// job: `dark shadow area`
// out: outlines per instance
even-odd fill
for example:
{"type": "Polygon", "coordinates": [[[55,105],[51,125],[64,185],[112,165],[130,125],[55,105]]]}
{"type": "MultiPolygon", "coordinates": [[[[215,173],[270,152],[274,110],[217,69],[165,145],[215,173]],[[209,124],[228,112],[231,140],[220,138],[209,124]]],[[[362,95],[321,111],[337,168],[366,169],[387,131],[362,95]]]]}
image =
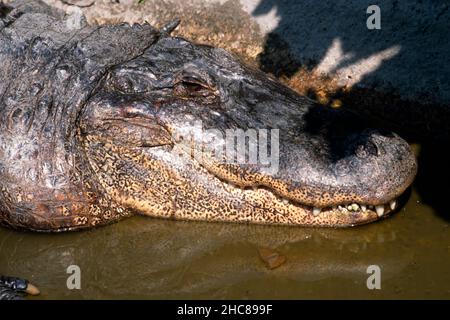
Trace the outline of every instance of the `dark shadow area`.
{"type": "MultiPolygon", "coordinates": [[[[421,145],[418,156],[419,171],[415,184],[423,203],[431,206],[445,220],[450,221],[450,213],[446,205],[446,195],[450,194],[450,157],[446,149],[450,144],[450,65],[447,60],[450,49],[450,1],[440,0],[431,2],[415,1],[376,1],[381,10],[381,30],[369,30],[365,22],[369,16],[366,12],[367,7],[375,3],[365,0],[331,1],[294,0],[290,1],[262,0],[252,14],[257,17],[275,10],[279,20],[278,26],[267,35],[264,50],[259,57],[261,69],[280,78],[293,78],[300,69],[311,73],[329,54],[329,50],[338,42],[344,59],[337,61],[331,70],[334,71],[360,63],[381,52],[395,47],[398,52],[362,77],[357,84],[350,89],[337,89],[331,92],[330,98],[342,101],[343,108],[352,111],[373,126],[395,131],[410,142],[421,145]]],[[[313,84],[305,93],[312,97],[318,98],[313,84]]],[[[329,145],[333,144],[333,137],[329,137],[329,145]]],[[[317,115],[311,115],[310,119],[315,119],[317,115]]]]}
{"type": "Polygon", "coordinates": [[[1,1],[0,4],[0,19],[4,19],[12,10],[12,7],[8,6],[7,5],[2,3],[1,1]]]}
{"type": "Polygon", "coordinates": [[[369,30],[366,23],[369,16],[366,12],[367,8],[375,3],[367,0],[332,1],[292,0],[262,0],[252,14],[257,17],[275,10],[279,20],[278,27],[268,34],[263,53],[259,56],[262,69],[278,76],[283,75],[292,76],[300,65],[312,70],[323,60],[332,46],[339,42],[343,58],[339,61],[334,61],[331,71],[349,66],[392,48],[397,48],[398,53],[384,58],[380,65],[360,79],[360,85],[382,88],[394,88],[404,95],[422,99],[431,102],[450,102],[450,84],[448,78],[450,74],[450,67],[447,62],[450,45],[448,31],[450,27],[450,4],[449,0],[423,1],[418,0],[405,2],[389,0],[381,0],[376,2],[381,11],[381,30],[369,30]]]}
{"type": "Polygon", "coordinates": [[[450,194],[450,171],[449,167],[450,163],[450,155],[447,149],[450,144],[448,141],[446,145],[441,145],[437,143],[432,143],[422,144],[418,159],[419,163],[419,171],[415,183],[416,189],[424,203],[431,206],[439,215],[447,221],[450,221],[450,210],[448,206],[447,198],[450,194]]]}
{"type": "Polygon", "coordinates": [[[335,163],[344,158],[355,156],[356,148],[359,147],[361,152],[375,156],[378,152],[378,148],[371,138],[372,133],[376,132],[376,134],[387,138],[393,137],[392,132],[379,128],[370,121],[366,119],[358,117],[351,113],[334,110],[326,106],[319,106],[308,110],[304,117],[305,125],[298,134],[307,134],[314,137],[323,137],[324,148],[329,151],[327,156],[329,160],[335,163]],[[377,130],[372,130],[367,128],[377,128],[377,130]]]}

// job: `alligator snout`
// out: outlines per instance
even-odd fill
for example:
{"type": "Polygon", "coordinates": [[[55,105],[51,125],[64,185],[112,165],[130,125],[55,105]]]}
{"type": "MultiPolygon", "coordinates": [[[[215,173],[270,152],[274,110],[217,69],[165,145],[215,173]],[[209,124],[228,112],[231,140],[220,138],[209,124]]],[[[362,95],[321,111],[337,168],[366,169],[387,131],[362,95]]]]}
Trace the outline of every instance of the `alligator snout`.
{"type": "MultiPolygon", "coordinates": [[[[278,127],[278,141],[268,140],[269,144],[268,149],[277,151],[277,170],[268,170],[267,166],[246,163],[228,164],[205,160],[204,166],[221,179],[241,188],[263,188],[271,192],[285,203],[309,207],[313,214],[339,208],[356,212],[372,209],[381,217],[385,212],[394,210],[397,204],[396,200],[412,182],[417,170],[416,160],[410,147],[404,140],[394,133],[375,129],[367,128],[360,119],[350,114],[316,105],[312,102],[302,99],[302,107],[308,104],[310,108],[305,113],[303,108],[296,113],[292,111],[283,119],[281,114],[271,117],[277,121],[283,121],[283,126],[278,127]]],[[[269,127],[273,128],[277,125],[273,123],[269,127]]],[[[244,128],[250,128],[249,123],[244,128]]],[[[277,110],[275,105],[272,110],[277,110]]]]}

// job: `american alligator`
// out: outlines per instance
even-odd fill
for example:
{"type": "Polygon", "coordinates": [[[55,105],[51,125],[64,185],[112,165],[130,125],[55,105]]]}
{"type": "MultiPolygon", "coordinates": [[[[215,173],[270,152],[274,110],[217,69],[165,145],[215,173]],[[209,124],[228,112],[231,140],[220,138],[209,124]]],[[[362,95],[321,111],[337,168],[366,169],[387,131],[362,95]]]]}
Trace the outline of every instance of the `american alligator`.
{"type": "MultiPolygon", "coordinates": [[[[0,201],[0,224],[17,229],[46,232],[79,230],[107,224],[136,214],[172,219],[240,222],[248,223],[343,227],[367,223],[385,217],[396,209],[397,199],[413,181],[417,170],[416,160],[408,144],[394,133],[369,127],[360,119],[347,112],[323,107],[285,87],[265,74],[244,64],[222,49],[192,43],[182,38],[169,36],[178,23],[170,23],[159,31],[148,24],[89,26],[81,16],[69,16],[38,1],[22,0],[0,8],[0,201]],[[276,155],[276,170],[262,162],[234,161],[235,152],[219,154],[204,146],[229,146],[228,132],[245,132],[249,143],[259,137],[258,150],[263,150],[261,141],[269,143],[266,149],[276,155]],[[271,139],[263,139],[263,129],[271,133],[271,139]],[[252,130],[260,134],[252,137],[252,130]]],[[[251,157],[250,149],[244,152],[244,160],[251,157]]],[[[239,144],[230,148],[238,154],[239,144]]]]}

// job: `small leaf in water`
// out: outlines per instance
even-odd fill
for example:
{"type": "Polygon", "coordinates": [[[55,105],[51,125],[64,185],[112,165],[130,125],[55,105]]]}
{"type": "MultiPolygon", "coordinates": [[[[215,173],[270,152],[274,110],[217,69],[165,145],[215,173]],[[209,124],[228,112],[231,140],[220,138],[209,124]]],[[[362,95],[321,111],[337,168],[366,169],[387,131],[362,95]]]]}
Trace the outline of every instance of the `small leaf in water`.
{"type": "Polygon", "coordinates": [[[258,249],[260,257],[264,262],[268,268],[272,270],[279,267],[286,262],[286,257],[278,253],[271,249],[267,248],[260,248],[258,249]]]}

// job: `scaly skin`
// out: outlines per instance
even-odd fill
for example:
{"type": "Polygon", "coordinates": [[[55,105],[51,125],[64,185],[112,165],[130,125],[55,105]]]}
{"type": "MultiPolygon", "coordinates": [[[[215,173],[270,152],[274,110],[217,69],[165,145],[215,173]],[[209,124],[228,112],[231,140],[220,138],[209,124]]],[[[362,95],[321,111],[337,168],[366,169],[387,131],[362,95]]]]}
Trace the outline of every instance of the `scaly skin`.
{"type": "MultiPolygon", "coordinates": [[[[350,114],[317,106],[313,101],[298,95],[261,72],[247,67],[223,50],[194,44],[168,35],[174,24],[159,32],[148,25],[123,25],[92,27],[52,9],[40,1],[16,1],[11,7],[0,5],[0,170],[0,224],[19,229],[48,232],[76,230],[103,225],[136,214],[175,219],[338,227],[367,223],[385,216],[395,208],[393,201],[412,183],[417,169],[415,158],[407,143],[395,134],[372,129],[350,114]],[[271,171],[261,165],[229,163],[229,155],[215,156],[207,151],[195,157],[207,145],[224,146],[224,133],[231,129],[279,129],[279,170],[271,171]],[[213,129],[212,135],[197,134],[196,124],[200,120],[204,129],[213,129]],[[191,130],[192,136],[180,143],[180,132],[191,130]],[[363,205],[350,210],[336,208],[356,203],[363,205]]],[[[21,279],[0,277],[0,299],[16,299],[26,292],[37,295],[37,289],[21,279]]],[[[269,139],[270,150],[276,147],[269,139]]]]}
{"type": "Polygon", "coordinates": [[[338,227],[356,225],[376,220],[392,211],[389,203],[401,195],[411,183],[416,173],[416,161],[407,143],[393,133],[371,129],[351,114],[318,106],[308,98],[298,95],[261,72],[247,67],[223,50],[195,44],[167,35],[173,25],[161,32],[148,25],[118,25],[94,27],[73,20],[37,1],[21,1],[3,10],[0,29],[0,223],[14,228],[51,232],[82,229],[106,224],[136,214],[175,219],[338,227]],[[207,152],[201,157],[190,157],[191,152],[213,143],[207,140],[214,136],[214,145],[225,145],[223,134],[232,129],[279,129],[279,171],[271,172],[261,165],[227,163],[228,155],[218,158],[207,152]],[[195,134],[181,145],[177,139],[180,131],[193,129],[200,120],[204,129],[215,129],[213,136],[195,134]],[[367,206],[349,210],[336,208],[354,203],[367,206]],[[378,215],[371,206],[379,206],[378,215]]]}

